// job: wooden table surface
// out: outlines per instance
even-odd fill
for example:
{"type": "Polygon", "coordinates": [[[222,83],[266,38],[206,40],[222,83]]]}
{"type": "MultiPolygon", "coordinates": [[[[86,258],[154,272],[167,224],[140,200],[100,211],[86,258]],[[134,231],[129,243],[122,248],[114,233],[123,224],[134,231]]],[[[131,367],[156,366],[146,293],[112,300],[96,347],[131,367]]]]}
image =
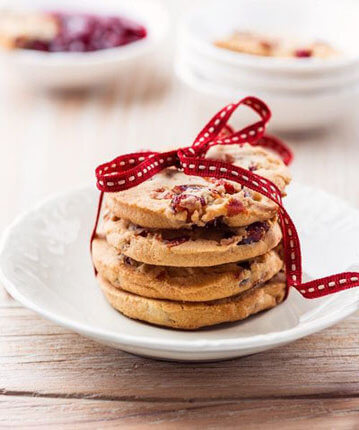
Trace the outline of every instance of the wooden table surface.
{"type": "MultiPolygon", "coordinates": [[[[117,428],[177,428],[181,425],[187,428],[301,429],[309,427],[316,429],[359,429],[359,372],[358,313],[329,329],[275,350],[236,360],[206,364],[188,364],[160,362],[133,356],[95,343],[45,320],[21,306],[0,287],[0,428],[117,428]]],[[[117,83],[106,89],[72,93],[46,93],[2,82],[0,88],[0,187],[3,203],[0,213],[0,229],[4,228],[17,214],[51,193],[67,189],[80,184],[94,182],[94,169],[98,163],[111,158],[122,152],[145,147],[157,148],[187,144],[213,112],[203,99],[181,85],[174,77],[172,67],[173,38],[169,38],[162,50],[143,69],[121,77],[117,83]]],[[[325,130],[309,134],[301,133],[284,136],[295,152],[296,158],[292,171],[296,179],[330,191],[358,207],[359,114],[341,126],[332,126],[325,130]]],[[[191,1],[167,1],[174,18],[191,1]]]]}

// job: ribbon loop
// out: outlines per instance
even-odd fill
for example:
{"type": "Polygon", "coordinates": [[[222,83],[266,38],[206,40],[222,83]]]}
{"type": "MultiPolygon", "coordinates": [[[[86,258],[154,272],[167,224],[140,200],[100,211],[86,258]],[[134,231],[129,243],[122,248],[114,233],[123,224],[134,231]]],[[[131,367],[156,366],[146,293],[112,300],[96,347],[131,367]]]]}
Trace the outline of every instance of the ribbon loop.
{"type": "Polygon", "coordinates": [[[195,146],[201,145],[205,142],[213,140],[216,138],[227,124],[232,114],[239,106],[243,105],[247,106],[256,112],[260,116],[261,120],[234,134],[236,138],[235,143],[243,143],[249,141],[246,139],[257,140],[260,133],[263,134],[265,127],[271,116],[271,112],[264,102],[254,97],[246,97],[236,103],[230,104],[226,106],[217,113],[206,125],[197,136],[193,144],[195,146]],[[245,134],[245,136],[240,137],[241,134],[245,134]]]}

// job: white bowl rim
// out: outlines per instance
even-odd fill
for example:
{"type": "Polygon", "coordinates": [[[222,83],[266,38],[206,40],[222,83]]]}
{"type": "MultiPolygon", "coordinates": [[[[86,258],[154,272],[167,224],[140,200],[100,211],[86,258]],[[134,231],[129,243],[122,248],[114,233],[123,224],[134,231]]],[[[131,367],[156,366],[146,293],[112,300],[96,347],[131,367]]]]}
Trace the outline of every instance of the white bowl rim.
{"type": "MultiPolygon", "coordinates": [[[[79,323],[70,319],[45,310],[17,290],[16,286],[4,273],[2,266],[1,256],[6,247],[7,241],[15,227],[24,221],[28,216],[37,211],[44,205],[65,197],[72,193],[93,189],[93,187],[81,186],[69,191],[55,194],[43,200],[33,208],[18,216],[8,227],[3,234],[0,243],[0,280],[12,297],[30,309],[47,319],[67,328],[91,338],[101,339],[118,344],[129,346],[139,346],[149,349],[156,349],[168,351],[184,351],[193,352],[196,347],[199,351],[218,352],[230,352],[257,346],[274,346],[293,341],[326,328],[340,321],[359,309],[359,296],[349,304],[344,305],[337,311],[313,321],[302,322],[300,328],[296,327],[278,332],[272,332],[267,334],[233,339],[209,340],[174,340],[159,338],[154,339],[143,336],[128,335],[108,330],[97,329],[87,324],[79,323]]],[[[290,294],[300,294],[292,290],[290,294]]],[[[321,190],[325,194],[330,194],[321,190]]]]}
{"type": "MultiPolygon", "coordinates": [[[[140,25],[144,24],[147,32],[146,37],[122,46],[104,49],[88,52],[51,52],[51,53],[33,50],[18,49],[8,51],[4,49],[0,49],[0,56],[14,61],[26,64],[35,64],[53,67],[75,65],[87,67],[87,66],[99,63],[111,63],[131,58],[140,55],[161,41],[168,30],[169,24],[169,18],[168,11],[160,0],[151,0],[151,6],[155,7],[161,18],[160,25],[156,25],[156,30],[152,31],[155,25],[153,22],[143,23],[138,19],[140,25]]],[[[131,15],[131,8],[135,13],[136,9],[132,2],[128,1],[126,4],[126,16],[131,15]]],[[[101,10],[97,13],[101,14],[101,10]]],[[[34,7],[35,10],[39,8],[34,7]]]]}
{"type": "MultiPolygon", "coordinates": [[[[222,48],[216,46],[203,40],[195,35],[190,31],[189,24],[193,16],[203,9],[200,5],[191,8],[189,12],[183,16],[180,25],[180,35],[185,38],[196,46],[201,55],[207,55],[215,58],[219,61],[235,64],[238,66],[250,66],[270,70],[277,70],[289,72],[302,72],[307,73],[325,71],[336,69],[340,69],[348,67],[352,67],[359,64],[359,55],[345,55],[327,59],[311,58],[300,60],[292,58],[272,57],[267,57],[235,52],[222,48]]],[[[219,0],[211,0],[210,4],[214,3],[219,0]]]]}
{"type": "Polygon", "coordinates": [[[349,74],[345,73],[337,74],[305,74],[298,76],[295,74],[290,74],[272,73],[268,74],[262,70],[256,69],[257,73],[253,73],[253,69],[239,68],[233,67],[233,64],[223,64],[208,57],[199,58],[194,52],[188,51],[181,51],[178,55],[182,63],[187,63],[189,68],[193,69],[198,73],[202,75],[205,80],[210,75],[212,79],[219,83],[226,82],[227,86],[232,85],[240,84],[244,87],[251,85],[255,88],[271,91],[286,91],[291,92],[328,91],[351,87],[359,82],[359,74],[357,70],[349,74]]]}
{"type": "MultiPolygon", "coordinates": [[[[210,80],[205,77],[200,77],[186,64],[178,60],[175,64],[175,72],[179,79],[183,81],[192,88],[212,96],[226,96],[226,98],[230,97],[233,93],[246,95],[249,93],[253,93],[258,92],[258,88],[240,87],[234,84],[224,85],[221,82],[210,80]]],[[[284,99],[283,98],[291,99],[293,98],[299,99],[308,100],[314,97],[326,97],[329,95],[351,93],[358,93],[359,87],[359,82],[353,82],[348,85],[335,86],[326,88],[313,88],[308,91],[302,91],[301,89],[291,90],[279,88],[275,89],[268,88],[264,88],[260,90],[261,97],[265,98],[267,94],[268,97],[284,99]]]]}

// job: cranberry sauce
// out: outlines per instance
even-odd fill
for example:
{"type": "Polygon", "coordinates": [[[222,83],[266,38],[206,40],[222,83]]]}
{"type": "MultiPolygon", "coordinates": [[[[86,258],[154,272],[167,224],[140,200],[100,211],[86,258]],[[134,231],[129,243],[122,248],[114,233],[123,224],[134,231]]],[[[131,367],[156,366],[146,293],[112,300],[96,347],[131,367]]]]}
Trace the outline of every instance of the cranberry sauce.
{"type": "Polygon", "coordinates": [[[58,24],[58,33],[55,38],[50,41],[34,40],[27,42],[23,48],[48,52],[88,52],[100,50],[122,46],[137,41],[146,37],[147,31],[143,26],[126,18],[120,17],[100,16],[85,14],[53,13],[52,15],[58,24]]]}

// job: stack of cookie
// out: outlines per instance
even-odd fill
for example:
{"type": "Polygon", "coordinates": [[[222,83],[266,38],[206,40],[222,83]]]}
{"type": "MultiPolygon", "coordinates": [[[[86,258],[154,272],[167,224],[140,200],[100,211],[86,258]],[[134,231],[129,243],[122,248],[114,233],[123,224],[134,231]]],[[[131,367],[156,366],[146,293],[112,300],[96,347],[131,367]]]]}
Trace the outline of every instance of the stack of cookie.
{"type": "MultiPolygon", "coordinates": [[[[122,192],[106,194],[105,207],[100,228],[92,247],[93,260],[98,273],[98,279],[105,295],[112,306],[128,317],[162,326],[184,329],[194,329],[226,322],[238,321],[258,312],[274,307],[282,301],[285,295],[285,282],[283,272],[283,263],[280,253],[281,231],[277,217],[277,206],[267,198],[234,182],[186,175],[174,168],[168,168],[142,184],[122,192]]],[[[288,170],[278,157],[260,147],[231,145],[212,147],[207,154],[207,158],[230,162],[269,179],[276,184],[283,194],[290,177],[288,170]]]]}

